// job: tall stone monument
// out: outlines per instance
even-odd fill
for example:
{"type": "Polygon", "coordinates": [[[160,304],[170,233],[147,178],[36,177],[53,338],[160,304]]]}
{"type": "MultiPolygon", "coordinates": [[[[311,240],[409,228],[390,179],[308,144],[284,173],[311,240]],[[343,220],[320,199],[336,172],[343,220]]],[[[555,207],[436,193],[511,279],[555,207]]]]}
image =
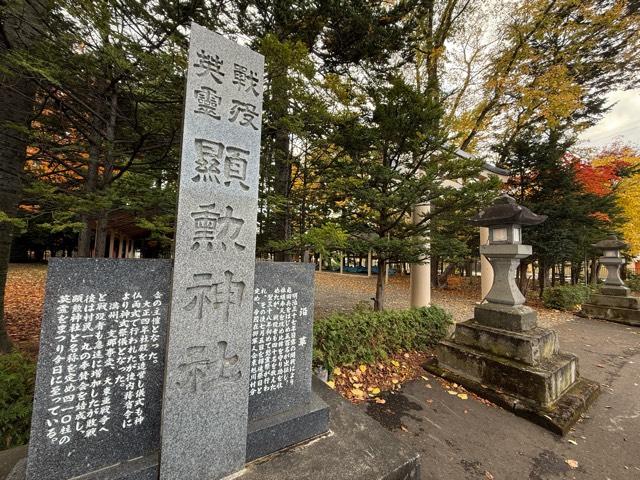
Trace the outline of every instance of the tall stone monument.
{"type": "Polygon", "coordinates": [[[631,295],[630,290],[624,283],[620,275],[620,270],[625,263],[620,251],[629,247],[626,243],[619,240],[613,235],[593,245],[597,249],[603,252],[599,260],[600,264],[605,266],[607,270],[607,277],[603,286],[597,294],[591,295],[588,302],[582,305],[580,314],[583,316],[603,319],[634,326],[640,326],[640,298],[631,295]]]}
{"type": "Polygon", "coordinates": [[[470,220],[472,224],[489,228],[489,244],[481,246],[480,252],[489,259],[494,271],[494,281],[484,303],[476,307],[473,319],[457,324],[453,337],[437,344],[437,360],[426,365],[428,370],[461,384],[487,398],[558,433],[564,434],[576,421],[594,398],[600,387],[596,383],[579,377],[577,356],[560,352],[556,331],[537,326],[537,312],[524,304],[526,300],[515,283],[515,273],[521,259],[532,255],[532,246],[522,244],[521,226],[541,224],[546,218],[535,214],[525,207],[519,206],[509,195],[502,195],[487,209],[470,220]]]}
{"type": "Polygon", "coordinates": [[[172,298],[168,339],[162,416],[160,480],[218,479],[242,469],[245,463],[249,393],[256,229],[263,81],[263,56],[192,23],[184,114],[178,210],[175,240],[172,298]]]}

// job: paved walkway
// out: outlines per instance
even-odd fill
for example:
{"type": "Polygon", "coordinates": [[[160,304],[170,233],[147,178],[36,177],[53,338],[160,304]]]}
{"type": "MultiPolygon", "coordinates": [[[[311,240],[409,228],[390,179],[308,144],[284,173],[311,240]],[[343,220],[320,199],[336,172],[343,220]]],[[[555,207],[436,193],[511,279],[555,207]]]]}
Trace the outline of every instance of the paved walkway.
{"type": "Polygon", "coordinates": [[[363,406],[371,416],[418,449],[422,456],[423,479],[493,479],[517,480],[576,479],[611,480],[640,478],[640,330],[613,323],[576,318],[558,327],[561,349],[579,355],[581,374],[603,384],[603,391],[581,422],[564,439],[497,407],[488,406],[472,399],[464,400],[448,394],[430,374],[424,374],[430,381],[420,379],[405,385],[400,393],[387,396],[387,404],[363,406]],[[565,460],[576,460],[579,466],[573,470],[565,460]]]}

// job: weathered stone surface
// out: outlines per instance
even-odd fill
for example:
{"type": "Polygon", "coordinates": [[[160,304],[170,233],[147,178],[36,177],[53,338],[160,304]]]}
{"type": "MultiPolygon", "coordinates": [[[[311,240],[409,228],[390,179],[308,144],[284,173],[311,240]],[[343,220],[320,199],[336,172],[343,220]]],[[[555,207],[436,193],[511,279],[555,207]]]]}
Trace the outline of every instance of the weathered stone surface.
{"type": "Polygon", "coordinates": [[[607,296],[620,296],[625,297],[630,295],[630,290],[628,287],[620,286],[611,286],[605,285],[600,288],[600,294],[607,296]]]}
{"type": "Polygon", "coordinates": [[[604,282],[605,286],[624,286],[624,282],[622,280],[620,276],[620,268],[624,263],[624,259],[617,257],[608,257],[604,256],[599,258],[599,263],[606,267],[607,273],[607,277],[604,282]]]}
{"type": "Polygon", "coordinates": [[[609,295],[604,295],[594,294],[589,297],[588,303],[592,305],[605,306],[630,309],[640,309],[640,297],[630,296],[625,297],[609,295]]]}
{"type": "Polygon", "coordinates": [[[494,280],[492,286],[485,298],[488,303],[514,306],[518,306],[525,303],[525,299],[515,282],[516,271],[520,263],[520,259],[525,258],[531,255],[532,249],[530,245],[516,244],[505,244],[493,245],[481,245],[480,252],[490,261],[494,274],[494,280]]]}
{"type": "Polygon", "coordinates": [[[469,390],[501,407],[511,411],[515,414],[539,425],[560,435],[566,435],[599,394],[600,384],[584,378],[578,378],[574,384],[554,403],[549,405],[542,405],[504,391],[499,391],[464,374],[443,368],[437,360],[433,359],[425,364],[424,368],[434,374],[456,383],[463,385],[469,390]]]}
{"type": "Polygon", "coordinates": [[[636,309],[630,309],[599,305],[583,304],[581,310],[581,315],[589,317],[597,318],[634,326],[640,326],[640,310],[636,309]]]}
{"type": "Polygon", "coordinates": [[[537,365],[528,365],[447,341],[441,341],[436,348],[440,368],[452,371],[472,380],[521,398],[545,406],[557,401],[560,397],[576,380],[578,376],[578,358],[571,354],[559,353],[537,365]]]}
{"type": "Polygon", "coordinates": [[[299,443],[327,432],[329,427],[330,414],[328,405],[314,393],[310,401],[275,415],[265,417],[259,420],[250,421],[247,443],[247,462],[248,462],[299,443]]]}
{"type": "Polygon", "coordinates": [[[166,325],[168,318],[168,298],[171,261],[165,260],[53,259],[49,263],[40,346],[27,474],[29,480],[56,480],[75,477],[144,455],[159,448],[160,411],[166,325]]]}
{"type": "Polygon", "coordinates": [[[538,364],[544,359],[558,353],[559,345],[556,334],[553,330],[540,328],[532,329],[526,332],[514,332],[496,328],[487,327],[472,320],[456,324],[455,337],[455,342],[464,345],[493,354],[532,365],[538,364]]]}
{"type": "Polygon", "coordinates": [[[498,328],[516,332],[528,331],[537,327],[537,312],[528,306],[522,305],[513,306],[490,303],[485,303],[476,306],[474,309],[474,319],[476,322],[489,327],[498,328]]]}
{"type": "Polygon", "coordinates": [[[246,446],[256,227],[263,78],[263,56],[192,23],[185,101],[179,195],[175,245],[171,316],[168,339],[162,418],[161,480],[219,479],[244,467],[246,446]]]}

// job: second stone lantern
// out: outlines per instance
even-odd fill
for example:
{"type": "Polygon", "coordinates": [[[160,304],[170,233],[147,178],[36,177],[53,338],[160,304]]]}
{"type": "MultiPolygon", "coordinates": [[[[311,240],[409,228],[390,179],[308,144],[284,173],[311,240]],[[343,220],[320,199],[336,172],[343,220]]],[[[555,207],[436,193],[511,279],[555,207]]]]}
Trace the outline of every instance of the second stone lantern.
{"type": "Polygon", "coordinates": [[[508,409],[560,434],[565,434],[595,397],[599,389],[599,384],[579,377],[578,358],[574,354],[560,352],[556,331],[537,326],[537,312],[524,304],[525,298],[514,281],[520,260],[531,255],[533,247],[522,244],[521,226],[540,224],[546,220],[545,216],[537,215],[527,208],[519,205],[509,195],[501,195],[491,206],[470,220],[473,225],[489,228],[489,243],[479,249],[489,260],[494,270],[494,282],[483,303],[475,307],[473,319],[457,324],[452,337],[439,343],[436,348],[437,357],[425,366],[431,372],[455,382],[508,409]]]}

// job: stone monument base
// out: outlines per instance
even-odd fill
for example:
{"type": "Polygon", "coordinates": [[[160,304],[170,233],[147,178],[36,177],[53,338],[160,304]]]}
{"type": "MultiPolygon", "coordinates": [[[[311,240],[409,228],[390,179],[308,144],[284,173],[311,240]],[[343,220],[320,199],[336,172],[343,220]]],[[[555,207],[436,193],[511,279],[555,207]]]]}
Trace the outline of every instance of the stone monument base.
{"type": "Polygon", "coordinates": [[[594,399],[600,387],[597,383],[579,377],[577,356],[560,352],[556,333],[552,330],[536,327],[526,331],[513,331],[492,327],[471,320],[457,325],[453,339],[441,341],[436,348],[437,358],[425,364],[425,369],[437,375],[459,384],[505,408],[561,435],[565,434],[594,399]]]}
{"type": "Polygon", "coordinates": [[[246,458],[248,462],[307,440],[327,432],[329,428],[329,406],[313,391],[310,404],[300,406],[275,416],[249,422],[248,428],[247,449],[246,458]]]}
{"type": "MultiPolygon", "coordinates": [[[[281,480],[291,478],[311,480],[418,480],[420,476],[420,457],[416,451],[395,437],[377,422],[316,379],[314,379],[314,389],[320,400],[326,403],[330,411],[329,433],[249,463],[237,478],[243,480],[281,480]]],[[[88,476],[78,477],[78,480],[153,480],[157,479],[157,455],[138,459],[88,476]]],[[[3,480],[24,480],[26,461],[24,457],[27,450],[18,448],[0,453],[0,471],[13,471],[3,480]],[[16,462],[21,455],[23,460],[16,462]]]]}
{"type": "Polygon", "coordinates": [[[640,326],[640,297],[630,296],[627,288],[621,295],[605,294],[596,294],[592,295],[587,303],[582,305],[580,316],[603,319],[633,326],[640,326]]]}

